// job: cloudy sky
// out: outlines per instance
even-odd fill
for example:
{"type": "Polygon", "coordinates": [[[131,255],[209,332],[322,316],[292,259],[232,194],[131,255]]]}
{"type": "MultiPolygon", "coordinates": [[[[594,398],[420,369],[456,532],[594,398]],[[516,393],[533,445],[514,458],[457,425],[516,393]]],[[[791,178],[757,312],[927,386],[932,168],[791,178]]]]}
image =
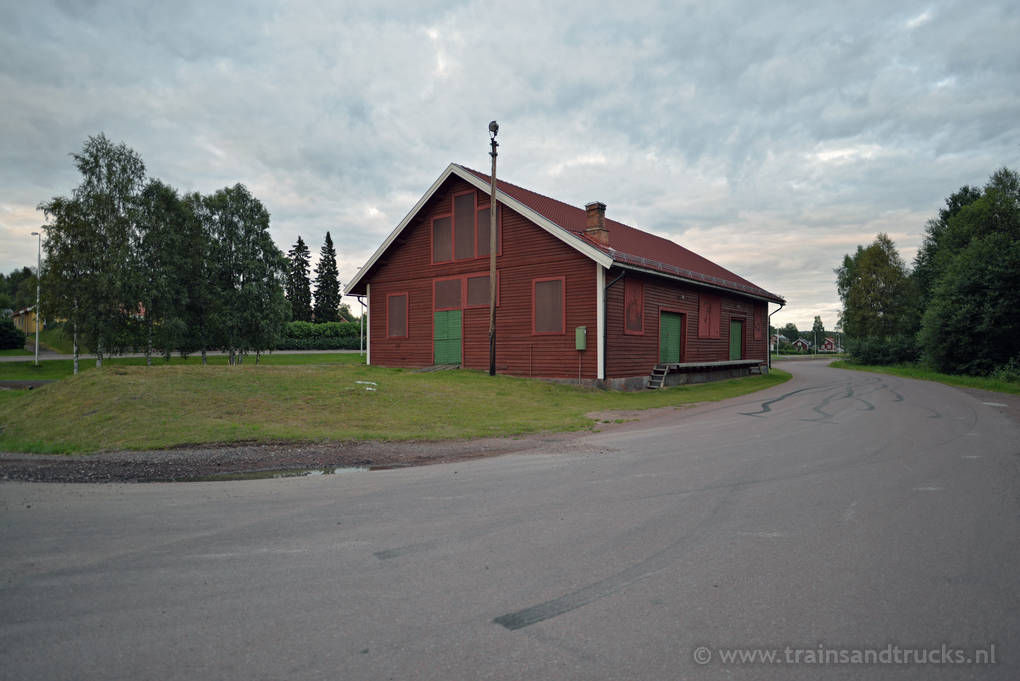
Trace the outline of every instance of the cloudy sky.
{"type": "Polygon", "coordinates": [[[839,309],[832,271],[845,253],[887,231],[909,262],[928,218],[962,184],[983,184],[998,166],[1020,167],[1020,5],[1013,0],[973,2],[584,2],[264,2],[34,0],[0,5],[0,271],[35,263],[40,201],[70,192],[78,180],[69,155],[100,130],[138,151],[151,174],[185,191],[209,192],[242,181],[271,211],[273,237],[285,252],[300,234],[316,255],[328,229],[337,244],[342,281],[349,279],[451,161],[486,170],[489,119],[500,122],[500,177],[576,205],[602,200],[610,217],[673,239],[789,300],[773,321],[807,326],[817,313],[831,329],[839,309]]]}

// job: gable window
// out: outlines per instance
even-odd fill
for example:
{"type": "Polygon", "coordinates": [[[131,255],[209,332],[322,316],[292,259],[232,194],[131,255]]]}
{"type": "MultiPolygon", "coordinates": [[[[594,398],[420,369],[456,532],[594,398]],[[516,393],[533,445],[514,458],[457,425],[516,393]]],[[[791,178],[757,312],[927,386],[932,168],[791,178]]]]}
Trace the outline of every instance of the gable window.
{"type": "MultiPolygon", "coordinates": [[[[451,214],[434,217],[431,224],[432,263],[441,263],[485,257],[489,255],[490,206],[477,207],[476,193],[472,191],[453,196],[451,214]]],[[[497,249],[500,242],[501,218],[502,210],[497,215],[497,249]]]]}
{"type": "Polygon", "coordinates": [[[433,262],[444,262],[452,259],[453,247],[452,222],[450,216],[435,218],[432,222],[432,256],[433,262]]]}
{"type": "Polygon", "coordinates": [[[408,335],[408,326],[407,322],[408,314],[408,298],[407,292],[387,295],[387,337],[394,338],[406,338],[408,335]]]}
{"type": "MultiPolygon", "coordinates": [[[[490,223],[491,217],[490,207],[487,205],[477,210],[476,233],[477,255],[481,257],[490,255],[490,223]]],[[[499,252],[501,241],[501,221],[502,209],[497,210],[496,236],[497,252],[499,252]]]]}
{"type": "Polygon", "coordinates": [[[643,334],[643,283],[637,280],[626,278],[624,284],[624,333],[638,335],[643,334]]]}
{"type": "Polygon", "coordinates": [[[533,333],[538,334],[564,334],[565,321],[564,290],[564,277],[546,279],[537,279],[533,281],[533,333]]]}
{"type": "Polygon", "coordinates": [[[458,260],[471,258],[475,257],[475,191],[463,194],[455,195],[453,212],[454,226],[454,259],[458,260]]]}
{"type": "Polygon", "coordinates": [[[715,295],[701,294],[699,298],[698,333],[698,338],[720,338],[721,297],[715,295]]]}

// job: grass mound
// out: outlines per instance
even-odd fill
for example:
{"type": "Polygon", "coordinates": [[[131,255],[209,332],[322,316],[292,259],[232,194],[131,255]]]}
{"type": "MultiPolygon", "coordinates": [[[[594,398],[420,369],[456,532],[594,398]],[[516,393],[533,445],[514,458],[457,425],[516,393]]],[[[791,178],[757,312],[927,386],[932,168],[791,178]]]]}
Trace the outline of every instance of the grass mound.
{"type": "Polygon", "coordinates": [[[0,391],[0,450],[48,453],[74,453],[121,449],[157,449],[189,444],[250,441],[389,440],[464,438],[587,428],[594,422],[585,413],[618,409],[631,410],[717,400],[748,393],[784,382],[790,375],[777,369],[768,375],[639,393],[615,393],[464,370],[426,373],[348,363],[287,366],[270,365],[231,367],[220,365],[164,364],[148,367],[125,363],[89,370],[30,392],[0,391]]]}

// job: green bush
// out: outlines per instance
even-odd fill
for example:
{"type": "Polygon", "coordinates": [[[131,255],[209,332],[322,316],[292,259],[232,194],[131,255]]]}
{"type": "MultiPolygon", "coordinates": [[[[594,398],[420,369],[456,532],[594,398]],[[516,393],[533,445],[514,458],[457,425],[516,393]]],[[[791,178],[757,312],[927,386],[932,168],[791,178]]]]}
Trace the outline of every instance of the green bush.
{"type": "Polygon", "coordinates": [[[26,340],[26,335],[16,327],[10,318],[0,319],[0,350],[24,348],[26,340]]]}
{"type": "Polygon", "coordinates": [[[991,373],[991,377],[1000,380],[1012,383],[1020,383],[1020,356],[1009,359],[1008,362],[998,367],[991,373]]]}
{"type": "Polygon", "coordinates": [[[913,335],[899,335],[883,337],[872,336],[847,340],[847,350],[852,361],[859,364],[874,365],[884,365],[916,362],[919,356],[919,351],[913,335]]]}
{"type": "Polygon", "coordinates": [[[286,324],[283,333],[283,337],[276,347],[277,350],[334,349],[358,349],[360,345],[360,324],[355,322],[333,322],[317,324],[299,321],[294,321],[286,324]]]}
{"type": "Polygon", "coordinates": [[[925,362],[940,372],[979,375],[988,375],[1020,354],[1020,328],[1017,311],[1020,306],[1020,239],[1007,234],[992,234],[972,241],[966,248],[956,254],[935,285],[930,303],[925,311],[919,339],[925,350],[925,362]]]}

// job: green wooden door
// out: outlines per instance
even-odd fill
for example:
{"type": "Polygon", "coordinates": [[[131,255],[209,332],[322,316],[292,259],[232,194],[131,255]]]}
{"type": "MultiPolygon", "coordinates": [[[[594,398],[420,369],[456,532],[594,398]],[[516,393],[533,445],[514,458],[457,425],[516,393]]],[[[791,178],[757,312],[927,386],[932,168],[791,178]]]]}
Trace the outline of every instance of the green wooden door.
{"type": "Polygon", "coordinates": [[[681,362],[682,314],[661,311],[659,328],[660,332],[660,354],[659,359],[660,363],[677,363],[681,362]]]}
{"type": "Polygon", "coordinates": [[[445,310],[434,312],[434,364],[461,364],[462,310],[445,310]]]}
{"type": "Polygon", "coordinates": [[[730,326],[729,349],[729,356],[730,360],[738,360],[742,359],[742,338],[743,322],[738,320],[731,320],[730,326]]]}

